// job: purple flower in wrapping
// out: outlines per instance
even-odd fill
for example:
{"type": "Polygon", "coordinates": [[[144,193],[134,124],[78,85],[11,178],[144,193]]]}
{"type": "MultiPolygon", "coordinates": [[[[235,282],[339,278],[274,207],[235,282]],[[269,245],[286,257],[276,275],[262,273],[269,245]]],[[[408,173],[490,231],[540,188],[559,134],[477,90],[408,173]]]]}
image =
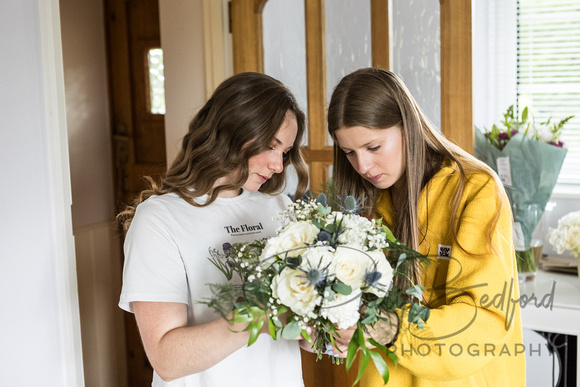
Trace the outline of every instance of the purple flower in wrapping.
{"type": "Polygon", "coordinates": [[[511,130],[511,131],[508,135],[508,132],[503,132],[499,133],[498,138],[498,139],[502,140],[505,140],[510,138],[514,136],[517,132],[517,130],[511,130]]]}
{"type": "Polygon", "coordinates": [[[553,141],[548,144],[550,144],[557,147],[563,148],[564,143],[561,141],[559,141],[555,142],[553,141]]]}
{"type": "Polygon", "coordinates": [[[222,247],[225,253],[227,254],[232,246],[229,242],[227,242],[223,244],[222,247]]]}

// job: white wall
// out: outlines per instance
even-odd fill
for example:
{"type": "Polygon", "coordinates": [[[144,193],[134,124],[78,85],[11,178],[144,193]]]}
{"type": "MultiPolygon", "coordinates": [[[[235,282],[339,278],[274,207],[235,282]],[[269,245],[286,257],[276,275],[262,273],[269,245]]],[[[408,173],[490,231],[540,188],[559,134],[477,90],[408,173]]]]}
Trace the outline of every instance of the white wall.
{"type": "Polygon", "coordinates": [[[0,306],[2,313],[0,320],[0,386],[82,386],[82,367],[72,230],[67,146],[58,12],[58,0],[3,0],[0,4],[0,50],[4,57],[0,65],[0,168],[2,187],[0,193],[0,306]]]}

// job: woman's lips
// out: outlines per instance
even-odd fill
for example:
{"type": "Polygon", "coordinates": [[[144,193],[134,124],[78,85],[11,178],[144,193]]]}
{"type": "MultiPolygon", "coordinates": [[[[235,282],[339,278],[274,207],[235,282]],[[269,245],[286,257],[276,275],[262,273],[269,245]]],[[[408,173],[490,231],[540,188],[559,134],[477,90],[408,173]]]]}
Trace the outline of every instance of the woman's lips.
{"type": "Polygon", "coordinates": [[[376,182],[381,178],[382,174],[378,174],[380,175],[370,176],[368,176],[367,179],[372,182],[376,182]]]}
{"type": "Polygon", "coordinates": [[[270,178],[259,174],[258,175],[258,176],[262,183],[264,183],[270,178]]]}

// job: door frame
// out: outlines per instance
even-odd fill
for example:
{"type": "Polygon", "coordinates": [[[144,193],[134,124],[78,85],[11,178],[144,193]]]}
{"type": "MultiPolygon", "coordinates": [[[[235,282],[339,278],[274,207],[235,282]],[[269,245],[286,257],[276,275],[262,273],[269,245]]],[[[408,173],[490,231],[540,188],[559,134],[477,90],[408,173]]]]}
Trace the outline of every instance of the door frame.
{"type": "Polygon", "coordinates": [[[60,27],[60,9],[58,0],[38,0],[40,38],[42,49],[42,59],[44,87],[44,104],[46,108],[46,120],[50,166],[52,172],[50,176],[52,191],[50,195],[55,221],[55,273],[59,287],[57,291],[58,298],[56,314],[59,316],[62,339],[62,352],[66,361],[63,369],[66,386],[84,386],[84,371],[82,355],[82,343],[74,241],[71,208],[72,204],[66,114],[66,104],[64,90],[64,71],[62,57],[62,39],[60,27]]]}

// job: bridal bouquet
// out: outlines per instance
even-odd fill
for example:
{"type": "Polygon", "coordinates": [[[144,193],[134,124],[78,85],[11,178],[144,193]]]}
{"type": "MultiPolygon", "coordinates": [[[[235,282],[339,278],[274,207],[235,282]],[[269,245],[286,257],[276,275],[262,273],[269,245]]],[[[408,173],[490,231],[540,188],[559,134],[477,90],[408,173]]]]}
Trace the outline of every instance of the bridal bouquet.
{"type": "Polygon", "coordinates": [[[499,176],[505,187],[510,200],[514,217],[514,238],[519,276],[523,279],[527,273],[535,273],[537,268],[534,256],[534,247],[531,243],[533,232],[540,220],[555,185],[567,152],[559,138],[565,123],[574,116],[568,117],[557,123],[546,122],[541,124],[528,119],[528,108],[524,109],[520,118],[514,115],[514,109],[511,105],[504,114],[503,127],[493,125],[492,130],[483,132],[475,130],[475,152],[477,157],[489,165],[499,176]]]}
{"type": "Polygon", "coordinates": [[[300,335],[310,342],[319,359],[326,354],[332,355],[331,348],[336,347],[337,330],[357,325],[356,331],[348,347],[346,361],[348,372],[359,350],[363,357],[355,385],[371,358],[386,384],[389,377],[388,367],[379,353],[371,351],[368,342],[396,362],[396,356],[385,345],[363,335],[367,328],[382,320],[392,324],[383,315],[412,301],[408,321],[422,327],[429,315],[429,309],[421,304],[423,286],[418,284],[402,290],[392,286],[393,277],[404,276],[408,266],[419,260],[423,263],[428,259],[396,240],[390,230],[379,221],[370,220],[357,214],[359,203],[352,197],[348,197],[333,209],[328,203],[325,194],[315,199],[293,203],[281,216],[284,225],[277,231],[277,236],[248,243],[224,244],[222,251],[212,250],[210,260],[231,280],[235,272],[243,283],[237,287],[231,284],[210,284],[214,297],[204,302],[230,321],[249,324],[245,330],[250,332],[249,345],[255,342],[264,324],[268,324],[270,335],[277,340],[281,338],[293,339],[300,335]]]}
{"type": "Polygon", "coordinates": [[[559,255],[566,250],[571,250],[571,253],[576,257],[580,256],[580,211],[576,211],[568,214],[559,219],[557,228],[555,229],[550,228],[548,235],[548,241],[556,250],[559,255]]]}

